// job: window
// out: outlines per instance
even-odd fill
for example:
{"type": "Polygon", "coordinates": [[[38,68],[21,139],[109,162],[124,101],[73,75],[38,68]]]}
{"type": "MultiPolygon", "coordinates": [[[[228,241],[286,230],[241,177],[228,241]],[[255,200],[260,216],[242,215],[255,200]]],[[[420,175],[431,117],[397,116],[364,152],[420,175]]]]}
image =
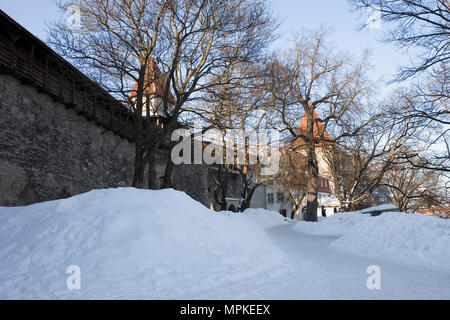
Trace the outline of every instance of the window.
{"type": "Polygon", "coordinates": [[[274,203],[274,194],[272,193],[268,193],[267,196],[267,202],[270,203],[274,203]]]}
{"type": "Polygon", "coordinates": [[[284,197],[282,193],[277,193],[277,203],[282,203],[284,201],[284,197]]]}

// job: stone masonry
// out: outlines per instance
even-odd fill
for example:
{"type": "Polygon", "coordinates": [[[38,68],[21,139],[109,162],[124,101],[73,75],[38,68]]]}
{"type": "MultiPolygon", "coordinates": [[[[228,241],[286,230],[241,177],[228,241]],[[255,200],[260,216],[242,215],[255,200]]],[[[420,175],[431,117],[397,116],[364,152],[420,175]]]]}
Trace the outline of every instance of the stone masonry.
{"type": "Polygon", "coordinates": [[[124,186],[128,186],[132,180],[134,149],[133,144],[94,124],[62,104],[55,102],[45,94],[39,94],[34,87],[24,85],[10,76],[0,75],[0,205],[6,206],[23,205],[70,196],[94,189],[124,186]]]}
{"type": "MultiPolygon", "coordinates": [[[[134,158],[134,144],[98,126],[60,103],[54,101],[46,95],[38,93],[34,87],[23,85],[17,80],[7,75],[0,75],[0,206],[18,206],[67,197],[96,189],[130,186],[132,181],[134,158]]],[[[205,205],[209,206],[208,191],[208,165],[183,165],[174,167],[172,182],[175,189],[181,190],[205,205]]],[[[167,156],[163,151],[157,158],[161,159],[157,165],[157,176],[162,177],[167,156]]]]}

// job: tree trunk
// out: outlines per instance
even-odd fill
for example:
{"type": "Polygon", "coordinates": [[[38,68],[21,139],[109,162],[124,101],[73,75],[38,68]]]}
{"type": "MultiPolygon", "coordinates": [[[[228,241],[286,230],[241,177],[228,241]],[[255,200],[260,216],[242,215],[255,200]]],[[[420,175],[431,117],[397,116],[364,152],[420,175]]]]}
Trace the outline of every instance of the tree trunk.
{"type": "Polygon", "coordinates": [[[155,166],[156,158],[156,152],[152,152],[154,153],[149,157],[148,167],[149,171],[148,180],[148,189],[152,190],[156,190],[160,189],[160,185],[155,166]]]}
{"type": "Polygon", "coordinates": [[[228,209],[226,200],[228,187],[228,176],[226,170],[223,165],[219,165],[218,168],[218,173],[216,177],[217,179],[217,185],[214,191],[214,197],[217,204],[220,205],[220,209],[221,211],[225,211],[228,209]]]}
{"type": "Polygon", "coordinates": [[[144,180],[144,176],[145,168],[143,167],[135,166],[134,172],[134,176],[132,186],[135,188],[141,189],[145,189],[144,180]]]}
{"type": "Polygon", "coordinates": [[[315,178],[311,177],[308,182],[307,203],[307,211],[306,215],[305,220],[311,222],[317,222],[317,210],[318,206],[317,197],[317,182],[318,178],[315,178]]]}
{"type": "Polygon", "coordinates": [[[145,189],[144,180],[144,175],[146,166],[145,163],[142,163],[142,156],[143,152],[142,147],[138,146],[138,144],[137,144],[135,149],[134,174],[133,179],[132,186],[139,189],[145,189]]]}
{"type": "Polygon", "coordinates": [[[291,220],[294,220],[296,212],[298,211],[299,207],[299,203],[295,202],[291,212],[291,220]]]}
{"type": "Polygon", "coordinates": [[[317,222],[317,209],[318,205],[317,196],[319,175],[317,159],[315,149],[314,124],[314,120],[313,109],[306,109],[308,113],[307,124],[308,138],[306,151],[307,155],[308,180],[307,185],[307,210],[305,220],[311,222],[317,222]]]}
{"type": "Polygon", "coordinates": [[[244,200],[240,207],[240,211],[242,212],[250,208],[251,203],[254,193],[259,186],[259,185],[256,186],[247,190],[246,195],[247,195],[244,200]]]}
{"type": "Polygon", "coordinates": [[[135,126],[135,139],[136,137],[135,148],[134,175],[132,186],[136,188],[143,189],[145,188],[144,181],[144,176],[146,165],[145,161],[143,161],[145,151],[144,147],[144,126],[142,117],[143,103],[144,82],[144,78],[146,67],[146,63],[141,65],[136,93],[136,109],[134,114],[136,123],[135,126]]]}
{"type": "Polygon", "coordinates": [[[226,197],[227,197],[228,184],[228,180],[226,176],[225,181],[222,185],[221,190],[221,203],[220,201],[221,207],[221,211],[226,211],[228,210],[226,197]]]}
{"type": "Polygon", "coordinates": [[[161,188],[164,189],[171,188],[171,181],[174,165],[174,163],[172,162],[170,154],[169,153],[169,158],[168,158],[165,170],[165,173],[163,178],[163,182],[161,188]]]}

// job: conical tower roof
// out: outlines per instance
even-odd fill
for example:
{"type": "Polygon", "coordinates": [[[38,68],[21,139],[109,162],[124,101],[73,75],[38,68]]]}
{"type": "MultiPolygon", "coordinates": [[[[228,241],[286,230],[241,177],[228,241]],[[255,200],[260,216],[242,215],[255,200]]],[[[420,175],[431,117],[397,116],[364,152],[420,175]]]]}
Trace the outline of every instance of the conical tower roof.
{"type": "MultiPolygon", "coordinates": [[[[318,139],[323,140],[315,145],[317,146],[322,146],[331,143],[332,140],[329,134],[326,130],[323,123],[320,119],[315,110],[313,112],[314,120],[319,120],[314,122],[313,129],[314,137],[318,139]],[[331,142],[322,141],[325,139],[331,142]]],[[[308,117],[306,112],[302,119],[298,129],[298,133],[303,135],[307,135],[307,125],[308,117]]],[[[298,137],[294,142],[294,148],[300,148],[306,146],[306,142],[302,137],[298,137]]]]}
{"type": "MultiPolygon", "coordinates": [[[[147,87],[143,93],[152,97],[156,97],[163,98],[165,92],[166,78],[162,73],[156,62],[153,58],[150,58],[148,65],[147,71],[145,75],[145,84],[147,87]]],[[[138,83],[136,83],[133,88],[132,93],[131,91],[130,97],[133,98],[136,96],[136,92],[138,87],[138,83]]],[[[176,103],[174,97],[170,91],[168,97],[168,101],[173,105],[176,103]]]]}

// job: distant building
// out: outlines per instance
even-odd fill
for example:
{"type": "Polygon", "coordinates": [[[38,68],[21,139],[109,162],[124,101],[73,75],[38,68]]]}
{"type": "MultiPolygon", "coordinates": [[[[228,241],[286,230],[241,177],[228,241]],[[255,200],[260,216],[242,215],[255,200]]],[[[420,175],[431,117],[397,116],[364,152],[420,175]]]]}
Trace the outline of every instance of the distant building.
{"type": "Polygon", "coordinates": [[[380,186],[372,192],[371,197],[371,205],[373,206],[377,206],[387,204],[391,204],[393,203],[392,199],[392,195],[388,187],[384,186],[380,186]]]}
{"type": "MultiPolygon", "coordinates": [[[[318,205],[318,210],[317,215],[324,217],[334,215],[340,206],[338,199],[334,195],[335,186],[334,186],[330,168],[328,164],[325,160],[323,148],[327,142],[322,143],[318,143],[315,150],[319,169],[319,177],[317,193],[318,205]]],[[[271,185],[265,187],[266,209],[281,212],[279,213],[290,215],[291,211],[294,206],[292,200],[287,196],[283,194],[283,190],[276,186],[271,185]]],[[[332,139],[321,121],[314,122],[314,135],[317,137],[323,137],[331,142],[332,139]]],[[[293,142],[294,152],[298,152],[306,155],[306,142],[300,137],[293,142]]],[[[299,209],[295,214],[295,218],[299,220],[303,220],[306,207],[306,196],[299,209]]],[[[307,125],[307,115],[302,118],[299,128],[299,132],[305,132],[307,125]]],[[[319,119],[318,115],[314,112],[315,119],[319,119]]]]}

